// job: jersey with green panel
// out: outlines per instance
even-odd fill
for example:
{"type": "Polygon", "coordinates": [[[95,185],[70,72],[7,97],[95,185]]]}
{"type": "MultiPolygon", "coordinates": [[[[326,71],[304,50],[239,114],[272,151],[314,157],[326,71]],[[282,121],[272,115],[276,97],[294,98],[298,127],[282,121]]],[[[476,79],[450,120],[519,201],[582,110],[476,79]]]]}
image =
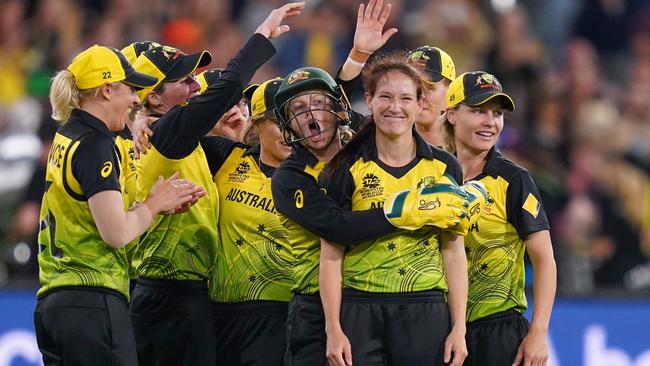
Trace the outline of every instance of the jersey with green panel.
{"type": "Polygon", "coordinates": [[[46,187],[42,202],[40,214],[39,243],[39,278],[41,286],[36,295],[41,296],[56,288],[71,286],[98,287],[114,290],[129,298],[128,264],[125,249],[113,249],[103,241],[96,226],[88,204],[88,198],[99,192],[110,190],[120,191],[124,184],[119,161],[112,134],[103,122],[86,112],[75,109],[69,121],[58,130],[53,141],[48,158],[46,173],[46,187]]]}
{"type": "MultiPolygon", "coordinates": [[[[126,126],[122,131],[115,133],[115,144],[118,150],[120,159],[120,164],[122,168],[122,174],[124,178],[123,195],[124,209],[128,211],[135,201],[136,191],[136,173],[137,175],[136,163],[131,132],[126,126]]],[[[125,246],[126,251],[129,262],[129,278],[134,279],[138,277],[133,264],[132,260],[139,238],[137,238],[125,246]]]]}
{"type": "Polygon", "coordinates": [[[209,285],[210,299],[219,302],[236,302],[262,300],[281,301],[289,302],[291,295],[291,269],[292,257],[287,232],[280,222],[274,206],[271,190],[271,177],[275,169],[260,162],[260,146],[249,147],[224,137],[210,136],[201,140],[201,144],[205,150],[217,189],[220,193],[220,212],[218,224],[221,240],[217,255],[215,272],[209,285]]]}
{"type": "Polygon", "coordinates": [[[385,219],[382,208],[377,208],[365,211],[348,211],[343,209],[318,186],[318,178],[326,165],[318,159],[313,154],[300,144],[294,144],[290,155],[275,172],[271,183],[274,202],[281,222],[288,234],[293,256],[292,274],[294,284],[291,292],[302,294],[314,294],[319,291],[318,274],[320,255],[320,238],[339,243],[352,244],[390,233],[395,228],[385,219]]]}
{"type": "Polygon", "coordinates": [[[493,149],[489,152],[483,172],[474,180],[480,180],[485,186],[489,194],[489,201],[481,216],[465,238],[465,248],[468,258],[469,280],[469,288],[467,310],[467,321],[471,322],[510,309],[523,313],[528,306],[524,291],[525,274],[524,267],[525,238],[531,233],[550,229],[545,212],[541,204],[540,195],[534,181],[527,170],[504,158],[498,151],[493,149]]]}
{"type": "Polygon", "coordinates": [[[147,153],[141,156],[137,178],[137,201],[143,201],[159,176],[167,178],[176,172],[180,172],[180,177],[202,187],[207,191],[207,195],[199,200],[187,212],[171,215],[158,215],[135,250],[134,261],[137,265],[136,271],[139,276],[150,278],[181,280],[206,280],[211,276],[219,238],[216,226],[218,214],[218,199],[216,187],[212,182],[209,169],[203,149],[199,144],[189,155],[179,159],[166,158],[154,145],[147,153]]]}
{"type": "MultiPolygon", "coordinates": [[[[381,293],[404,293],[435,289],[447,292],[448,287],[440,247],[440,229],[435,227],[426,227],[413,231],[401,230],[346,248],[343,269],[343,286],[366,292],[381,293]]],[[[455,181],[462,180],[461,169],[455,158],[446,152],[430,146],[414,131],[416,146],[416,158],[405,166],[397,168],[388,166],[379,160],[376,146],[374,133],[368,135],[344,163],[335,170],[324,174],[322,181],[328,192],[344,207],[349,207],[353,210],[365,210],[382,206],[384,201],[389,195],[403,190],[426,186],[442,180],[448,181],[450,176],[455,181]]]]}

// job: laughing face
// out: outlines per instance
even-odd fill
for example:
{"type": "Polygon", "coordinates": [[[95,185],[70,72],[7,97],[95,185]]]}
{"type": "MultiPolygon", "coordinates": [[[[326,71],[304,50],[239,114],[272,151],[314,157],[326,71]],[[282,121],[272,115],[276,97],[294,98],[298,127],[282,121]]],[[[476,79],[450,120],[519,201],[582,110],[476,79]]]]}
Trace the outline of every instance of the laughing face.
{"type": "Polygon", "coordinates": [[[374,95],[366,94],[366,101],[372,113],[377,129],[377,133],[381,134],[390,139],[396,138],[406,134],[410,134],[417,115],[422,109],[422,100],[417,98],[417,86],[412,79],[403,73],[398,71],[389,71],[377,85],[374,95]]]}
{"type": "Polygon", "coordinates": [[[504,113],[505,109],[500,98],[495,98],[477,106],[469,106],[461,103],[457,109],[448,109],[447,111],[449,120],[454,126],[456,144],[476,153],[489,151],[497,142],[504,125],[504,113]]]}
{"type": "Polygon", "coordinates": [[[333,98],[323,92],[317,91],[310,91],[301,94],[291,99],[288,105],[290,118],[289,125],[296,140],[300,140],[303,145],[312,150],[316,151],[320,151],[328,148],[338,135],[338,122],[339,118],[336,113],[336,104],[333,98]]]}

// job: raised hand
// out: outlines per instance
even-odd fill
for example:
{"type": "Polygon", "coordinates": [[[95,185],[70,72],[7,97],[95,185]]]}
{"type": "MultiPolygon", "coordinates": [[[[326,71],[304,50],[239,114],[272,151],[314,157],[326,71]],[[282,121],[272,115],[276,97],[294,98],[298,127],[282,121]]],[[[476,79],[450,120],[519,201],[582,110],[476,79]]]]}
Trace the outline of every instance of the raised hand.
{"type": "Polygon", "coordinates": [[[383,8],[383,0],[370,0],[366,6],[362,3],[359,7],[356,28],[354,38],[353,48],[359,52],[371,54],[383,46],[391,36],[398,32],[397,28],[390,28],[384,32],[383,29],[391,11],[391,4],[389,3],[383,8]]]}
{"type": "Polygon", "coordinates": [[[264,21],[256,30],[255,33],[259,33],[270,39],[279,37],[280,35],[289,31],[291,27],[281,24],[285,18],[299,15],[305,6],[305,2],[298,2],[296,3],[289,3],[279,8],[272,10],[268,17],[264,21]]]}

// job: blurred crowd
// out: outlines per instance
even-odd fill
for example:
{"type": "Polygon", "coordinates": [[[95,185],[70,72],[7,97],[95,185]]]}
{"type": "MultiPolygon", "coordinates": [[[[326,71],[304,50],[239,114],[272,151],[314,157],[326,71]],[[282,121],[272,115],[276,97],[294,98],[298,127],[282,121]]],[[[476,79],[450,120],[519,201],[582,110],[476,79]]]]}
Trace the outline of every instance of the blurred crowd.
{"type": "MultiPolygon", "coordinates": [[[[613,289],[641,295],[650,292],[650,0],[389,0],[393,6],[388,25],[399,28],[384,50],[413,48],[423,45],[439,46],[455,60],[457,72],[484,70],[493,73],[516,100],[517,110],[508,116],[499,149],[532,172],[542,192],[551,227],[559,271],[561,295],[588,295],[613,289]]],[[[268,12],[285,1],[275,0],[0,0],[0,203],[0,287],[34,283],[38,213],[43,186],[44,164],[56,126],[51,119],[47,98],[50,76],[70,62],[72,56],[94,43],[120,48],[136,40],[154,40],[190,52],[207,49],[214,55],[211,67],[224,67],[268,12]]],[[[277,44],[278,54],[255,75],[254,81],[262,81],[304,65],[319,66],[334,74],[344,61],[351,46],[359,0],[307,0],[307,11],[289,23],[292,31],[277,44]]],[[[363,109],[361,96],[353,96],[355,108],[363,109]]]]}

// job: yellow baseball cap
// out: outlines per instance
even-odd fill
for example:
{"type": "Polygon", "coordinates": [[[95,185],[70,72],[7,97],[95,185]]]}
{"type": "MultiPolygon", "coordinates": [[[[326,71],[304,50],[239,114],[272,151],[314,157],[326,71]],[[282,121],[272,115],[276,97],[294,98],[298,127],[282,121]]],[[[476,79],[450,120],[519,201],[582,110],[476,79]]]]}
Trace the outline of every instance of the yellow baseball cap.
{"type": "Polygon", "coordinates": [[[81,90],[95,88],[107,83],[118,82],[122,82],[131,86],[138,90],[150,87],[156,84],[158,78],[137,72],[135,70],[123,55],[117,49],[96,45],[93,46],[78,54],[67,68],[74,75],[76,86],[81,90]]]}
{"type": "Polygon", "coordinates": [[[471,106],[475,106],[480,105],[494,98],[498,97],[502,99],[504,107],[509,111],[514,111],[515,105],[511,97],[504,92],[500,83],[493,75],[483,71],[476,71],[464,73],[454,80],[450,85],[447,92],[447,108],[451,108],[461,103],[471,106]]]}
{"type": "Polygon", "coordinates": [[[438,82],[445,79],[452,81],[456,78],[455,64],[449,54],[437,47],[425,46],[421,46],[407,54],[407,60],[418,65],[425,71],[431,82],[438,82]]]}
{"type": "Polygon", "coordinates": [[[224,69],[218,68],[215,68],[204,71],[197,76],[197,80],[200,85],[200,89],[199,94],[203,93],[208,87],[210,85],[216,82],[220,77],[224,69]]]}
{"type": "Polygon", "coordinates": [[[251,117],[255,117],[263,115],[266,117],[275,119],[274,110],[274,98],[282,82],[282,78],[277,78],[268,80],[259,85],[252,85],[244,91],[244,95],[250,95],[251,117]]]}
{"type": "Polygon", "coordinates": [[[192,54],[186,54],[173,47],[167,46],[158,46],[150,49],[140,54],[134,63],[133,66],[137,71],[158,78],[158,82],[152,87],[139,91],[138,95],[141,101],[144,101],[147,95],[157,86],[164,82],[180,80],[192,74],[197,68],[206,66],[210,63],[212,59],[211,55],[208,51],[204,51],[192,54]]]}
{"type": "Polygon", "coordinates": [[[138,42],[134,42],[125,47],[120,51],[126,58],[130,64],[134,63],[139,55],[144,52],[152,48],[161,46],[159,43],[151,41],[140,41],[138,42]]]}

